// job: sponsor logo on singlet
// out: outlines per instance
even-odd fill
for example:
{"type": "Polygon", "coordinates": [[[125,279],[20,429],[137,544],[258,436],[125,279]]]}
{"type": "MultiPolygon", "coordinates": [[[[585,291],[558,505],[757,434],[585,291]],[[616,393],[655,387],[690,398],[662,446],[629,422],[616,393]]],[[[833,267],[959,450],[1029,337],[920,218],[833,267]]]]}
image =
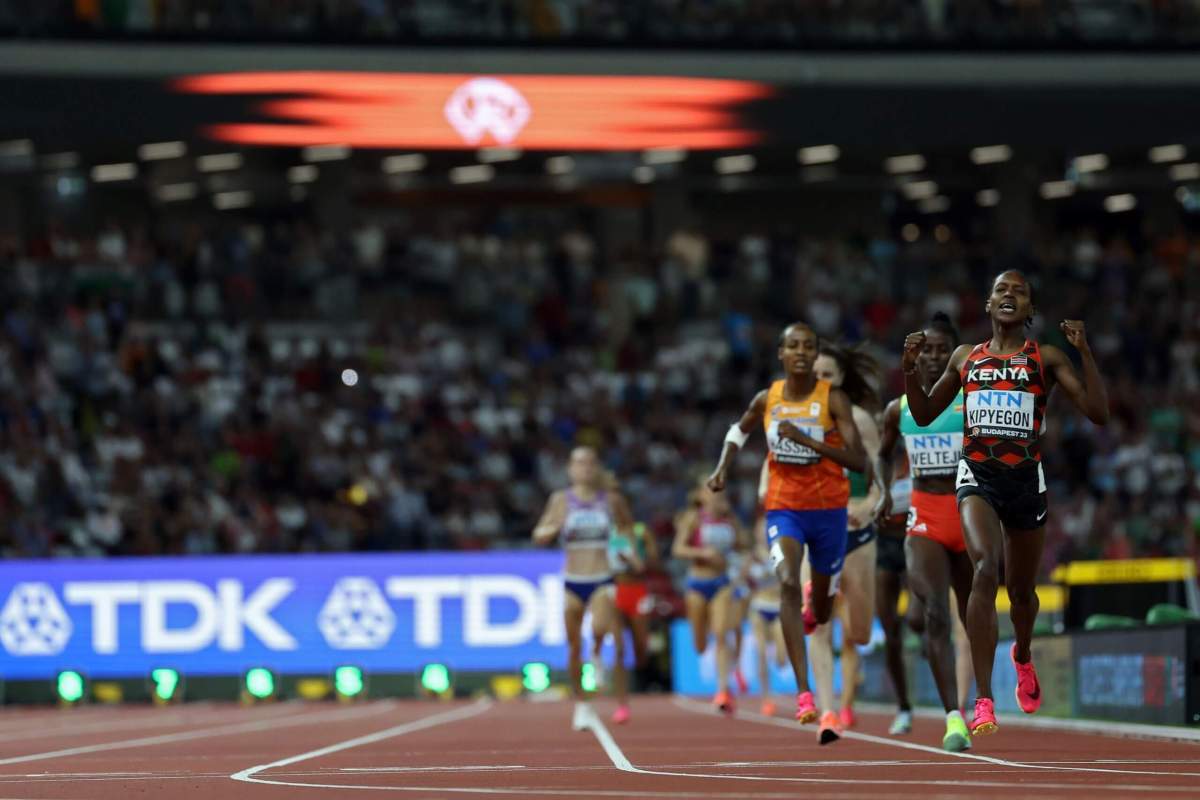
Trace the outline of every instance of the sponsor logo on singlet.
{"type": "Polygon", "coordinates": [[[978,436],[1008,439],[1031,439],[1035,434],[1035,396],[1031,393],[1022,391],[981,389],[967,393],[966,402],[966,425],[972,436],[978,436]]]}
{"type": "Polygon", "coordinates": [[[963,436],[961,432],[952,433],[932,433],[910,434],[905,436],[905,445],[911,469],[915,477],[924,477],[954,474],[962,449],[963,436]]]}
{"type": "MultiPolygon", "coordinates": [[[[768,444],[776,463],[796,465],[811,465],[819,463],[821,459],[821,455],[811,448],[800,444],[788,438],[781,436],[779,432],[780,421],[772,420],[767,431],[768,444]]],[[[817,424],[805,424],[797,420],[790,420],[799,430],[818,442],[824,442],[824,429],[817,424]]]]}

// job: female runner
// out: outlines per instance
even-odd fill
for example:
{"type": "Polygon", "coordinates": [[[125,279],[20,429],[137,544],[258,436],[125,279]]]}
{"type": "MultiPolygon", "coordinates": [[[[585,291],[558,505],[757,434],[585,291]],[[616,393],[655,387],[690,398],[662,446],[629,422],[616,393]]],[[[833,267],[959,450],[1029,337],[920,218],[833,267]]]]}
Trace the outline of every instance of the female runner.
{"type": "Polygon", "coordinates": [[[977,686],[975,712],[970,728],[973,735],[985,735],[997,730],[991,680],[998,631],[995,603],[1002,555],[1015,638],[1010,654],[1017,676],[1016,698],[1024,713],[1034,713],[1043,701],[1030,648],[1039,603],[1034,589],[1042,555],[1048,506],[1039,443],[1047,398],[1055,386],[1061,386],[1071,403],[1094,424],[1108,423],[1109,407],[1103,380],[1087,343],[1082,320],[1064,320],[1059,326],[1067,340],[1080,354],[1083,371],[1082,381],[1063,350],[1031,340],[1026,332],[1035,312],[1034,289],[1022,272],[1006,270],[994,279],[985,309],[992,323],[992,338],[982,344],[958,346],[940,378],[928,392],[923,386],[918,360],[928,336],[921,330],[906,337],[902,360],[909,409],[917,426],[929,426],[963,392],[964,399],[963,458],[957,465],[956,485],[958,509],[974,571],[966,617],[977,686]]]}
{"type": "MultiPolygon", "coordinates": [[[[782,669],[786,664],[787,652],[779,619],[781,591],[779,580],[770,567],[766,534],[765,513],[761,511],[757,517],[754,530],[755,554],[750,570],[751,581],[755,589],[750,601],[750,619],[756,650],[755,654],[762,702],[760,713],[766,716],[773,716],[777,709],[772,699],[770,663],[768,649],[773,646],[776,666],[782,669]]],[[[769,472],[769,463],[764,461],[760,477],[758,499],[761,507],[767,493],[769,472]]]]}
{"type": "MultiPolygon", "coordinates": [[[[565,595],[564,618],[568,644],[568,665],[575,705],[572,725],[577,731],[587,727],[592,715],[582,687],[582,624],[586,611],[592,612],[593,641],[601,641],[607,633],[614,633],[615,662],[613,673],[618,705],[611,719],[621,725],[629,720],[628,689],[624,666],[624,640],[617,627],[612,576],[608,551],[610,533],[614,528],[627,536],[631,534],[633,519],[627,500],[616,491],[604,487],[604,478],[596,451],[590,447],[577,447],[571,453],[568,465],[570,488],[553,492],[533,533],[534,543],[546,545],[559,538],[565,551],[564,581],[565,595]]],[[[625,553],[621,556],[634,568],[640,568],[635,554],[625,553]]]]}
{"type": "MultiPolygon", "coordinates": [[[[933,423],[924,427],[915,423],[905,396],[891,402],[885,411],[883,440],[879,453],[879,485],[889,487],[892,477],[892,455],[899,440],[903,440],[913,480],[910,509],[906,525],[905,555],[909,589],[920,601],[923,612],[929,664],[947,717],[943,748],[957,753],[971,747],[968,731],[960,709],[952,634],[953,624],[948,597],[953,587],[957,607],[954,613],[964,619],[972,580],[972,563],[967,553],[955,497],[954,479],[962,453],[963,403],[961,391],[933,423]]],[[[924,345],[915,362],[924,392],[944,374],[959,337],[946,315],[938,313],[926,327],[924,345]]],[[[889,490],[876,509],[881,518],[892,514],[889,490]]]]}
{"type": "MultiPolygon", "coordinates": [[[[844,729],[854,726],[853,704],[856,695],[860,662],[857,646],[869,643],[874,615],[876,546],[873,513],[880,491],[871,478],[872,467],[868,461],[868,469],[861,472],[847,470],[850,487],[846,552],[835,610],[841,620],[843,636],[841,658],[843,683],[840,712],[834,713],[832,624],[817,627],[812,633],[810,658],[817,685],[817,699],[823,711],[818,738],[823,744],[836,740],[844,729]]],[[[852,414],[866,452],[872,454],[878,451],[879,432],[874,415],[879,406],[877,394],[868,379],[878,374],[878,364],[866,353],[823,342],[813,370],[817,378],[845,391],[852,404],[852,414]]]]}
{"type": "Polygon", "coordinates": [[[693,634],[693,641],[698,657],[707,650],[711,632],[715,634],[718,687],[713,703],[723,712],[731,715],[736,707],[728,686],[734,661],[731,634],[736,623],[733,604],[733,589],[729,577],[729,564],[735,553],[747,553],[751,548],[743,529],[734,515],[726,497],[702,486],[696,490],[696,507],[683,512],[678,519],[672,553],[675,558],[689,561],[685,600],[688,618],[693,634]]]}
{"type": "Polygon", "coordinates": [[[769,445],[769,486],[765,502],[770,561],[782,584],[780,617],[798,691],[796,718],[803,723],[815,722],[818,715],[808,683],[805,643],[804,594],[799,571],[807,545],[811,559],[812,572],[810,609],[816,625],[829,620],[845,553],[849,483],[842,469],[865,470],[866,460],[846,392],[816,378],[813,369],[818,352],[817,334],[804,323],[793,323],[780,334],[778,354],[787,376],[757,394],[745,412],[727,433],[720,460],[707,484],[715,493],[724,489],[729,467],[755,427],[764,427],[769,445]]]}

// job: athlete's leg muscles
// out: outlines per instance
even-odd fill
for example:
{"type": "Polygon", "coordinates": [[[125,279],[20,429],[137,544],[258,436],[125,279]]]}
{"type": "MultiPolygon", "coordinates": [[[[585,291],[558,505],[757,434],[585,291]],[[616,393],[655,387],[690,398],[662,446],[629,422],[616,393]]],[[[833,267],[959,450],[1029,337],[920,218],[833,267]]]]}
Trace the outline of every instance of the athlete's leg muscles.
{"type": "Polygon", "coordinates": [[[779,537],[774,544],[779,547],[782,559],[775,569],[781,584],[781,607],[780,618],[785,643],[799,693],[809,691],[803,616],[803,586],[800,576],[800,566],[803,559],[804,547],[801,542],[791,537],[779,537]]]}
{"type": "Polygon", "coordinates": [[[999,569],[1005,535],[999,517],[991,505],[982,496],[972,495],[961,500],[959,507],[967,547],[973,566],[973,576],[967,611],[967,628],[979,697],[993,699],[991,678],[998,633],[995,601],[998,589],[999,569]]]}
{"type": "Polygon", "coordinates": [[[903,645],[901,620],[897,609],[902,582],[900,574],[881,569],[876,571],[876,612],[880,620],[885,639],[886,666],[896,694],[898,705],[901,710],[910,710],[907,682],[902,649],[903,645]]]}
{"type": "Polygon", "coordinates": [[[860,665],[858,646],[869,644],[874,616],[875,592],[874,570],[877,554],[877,543],[873,540],[846,556],[841,581],[841,607],[839,612],[843,627],[843,639],[841,656],[843,683],[841,703],[843,708],[851,708],[856,698],[860,665]]]}
{"type": "Polygon", "coordinates": [[[951,614],[949,606],[949,561],[945,548],[937,542],[924,536],[910,535],[905,544],[907,571],[911,591],[920,597],[923,603],[929,662],[944,710],[949,711],[957,708],[957,696],[951,639],[951,614]]]}
{"type": "MultiPolygon", "coordinates": [[[[835,707],[835,697],[833,685],[834,660],[832,638],[833,621],[831,620],[818,626],[810,635],[808,641],[808,659],[816,685],[815,692],[817,707],[822,711],[832,711],[835,707]]],[[[811,548],[802,563],[801,574],[802,584],[812,580],[811,548]]]]}
{"type": "Polygon", "coordinates": [[[973,576],[973,570],[969,555],[965,552],[950,553],[950,572],[952,589],[954,594],[955,612],[952,622],[952,636],[955,654],[955,666],[959,708],[964,709],[968,708],[970,694],[974,676],[969,639],[965,627],[968,602],[973,576]]]}
{"type": "Polygon", "coordinates": [[[1034,530],[1010,530],[1005,538],[1005,571],[1007,591],[1011,606],[1010,615],[1014,628],[1017,661],[1023,664],[1031,659],[1030,648],[1033,630],[1039,608],[1039,600],[1035,590],[1044,547],[1045,529],[1039,528],[1034,530]]]}
{"type": "Polygon", "coordinates": [[[716,637],[716,649],[718,680],[718,691],[724,691],[728,689],[733,660],[733,645],[731,641],[731,628],[735,614],[732,586],[725,585],[714,597],[710,605],[712,627],[716,637]]]}
{"type": "Polygon", "coordinates": [[[698,591],[688,590],[685,595],[685,605],[686,613],[693,636],[693,643],[697,656],[701,656],[707,649],[709,638],[709,601],[698,591]]]}
{"type": "Polygon", "coordinates": [[[589,604],[593,622],[593,641],[602,641],[605,633],[612,633],[614,642],[613,689],[620,703],[624,704],[627,700],[628,692],[628,684],[625,666],[625,650],[624,637],[619,615],[615,606],[614,596],[615,586],[605,586],[594,592],[589,604]]]}
{"type": "Polygon", "coordinates": [[[751,623],[756,652],[756,664],[761,696],[765,699],[770,696],[770,675],[768,655],[768,648],[770,644],[770,638],[769,627],[760,614],[752,611],[751,618],[751,623]]]}
{"type": "Polygon", "coordinates": [[[582,626],[584,614],[584,606],[580,598],[568,590],[565,594],[564,621],[568,647],[568,669],[570,677],[572,693],[577,700],[584,697],[582,686],[582,626]]]}

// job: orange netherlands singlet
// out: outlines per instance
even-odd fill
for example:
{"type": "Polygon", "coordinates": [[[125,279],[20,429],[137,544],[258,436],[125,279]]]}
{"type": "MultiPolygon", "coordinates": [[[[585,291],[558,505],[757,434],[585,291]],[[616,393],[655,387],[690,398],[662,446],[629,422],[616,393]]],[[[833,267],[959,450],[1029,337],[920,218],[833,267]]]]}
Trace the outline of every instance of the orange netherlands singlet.
{"type": "Polygon", "coordinates": [[[810,437],[834,447],[841,447],[842,441],[829,408],[830,382],[818,380],[812,392],[801,400],[784,401],[785,380],[778,380],[769,389],[764,421],[769,450],[769,475],[764,507],[767,511],[782,510],[802,511],[846,508],[849,497],[849,481],[840,465],[808,448],[778,435],[778,424],[789,420],[810,437]]]}

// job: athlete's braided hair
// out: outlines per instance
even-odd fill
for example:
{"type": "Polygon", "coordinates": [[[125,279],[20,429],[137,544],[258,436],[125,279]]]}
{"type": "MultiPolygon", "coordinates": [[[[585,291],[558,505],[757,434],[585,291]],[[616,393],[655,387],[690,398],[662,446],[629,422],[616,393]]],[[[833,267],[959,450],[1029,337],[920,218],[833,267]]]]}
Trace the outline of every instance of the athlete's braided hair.
{"type": "Polygon", "coordinates": [[[880,368],[877,360],[859,346],[850,347],[821,340],[819,354],[829,356],[837,363],[843,374],[842,388],[853,404],[869,409],[876,409],[879,404],[879,396],[873,381],[878,380],[880,368]]]}
{"type": "Polygon", "coordinates": [[[953,346],[957,346],[960,341],[960,336],[950,317],[946,313],[938,311],[934,314],[926,326],[926,330],[932,330],[943,334],[950,340],[953,346]]]}

